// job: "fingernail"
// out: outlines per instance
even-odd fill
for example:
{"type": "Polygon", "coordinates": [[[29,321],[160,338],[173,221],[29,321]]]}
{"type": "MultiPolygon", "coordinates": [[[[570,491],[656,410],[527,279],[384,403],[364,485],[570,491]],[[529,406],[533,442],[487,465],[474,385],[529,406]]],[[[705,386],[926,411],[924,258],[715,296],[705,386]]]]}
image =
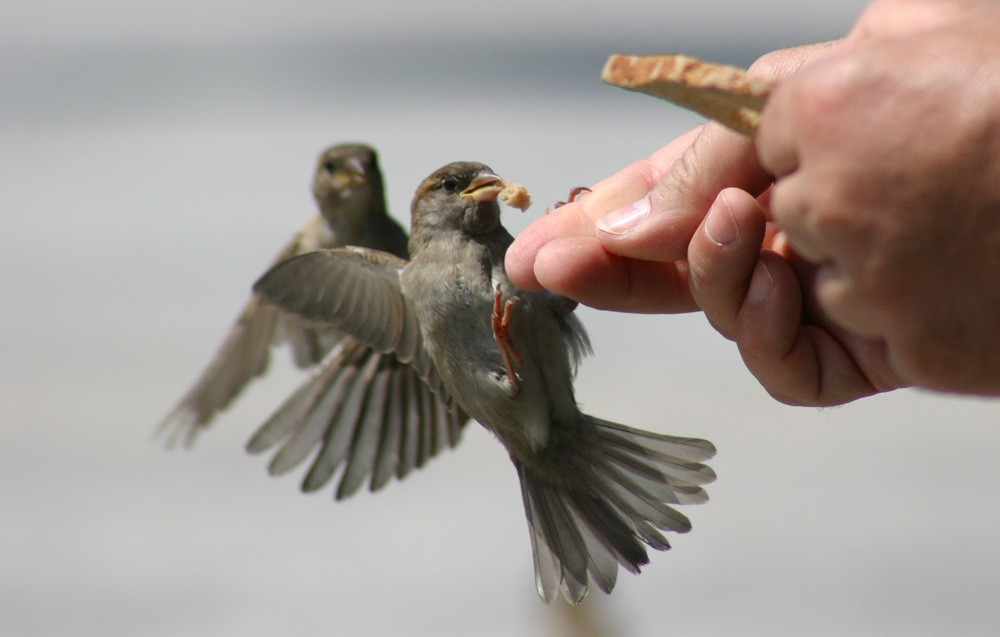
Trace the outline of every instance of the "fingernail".
{"type": "Polygon", "coordinates": [[[739,229],[725,195],[720,193],[710,209],[705,225],[705,233],[712,242],[719,246],[724,246],[734,241],[739,235],[739,229]]]}
{"type": "Polygon", "coordinates": [[[747,294],[747,300],[752,303],[762,303],[768,298],[773,288],[773,280],[768,268],[763,261],[758,261],[753,273],[747,294]]]}
{"type": "Polygon", "coordinates": [[[606,215],[597,220],[596,225],[601,231],[616,235],[624,235],[633,231],[641,225],[648,215],[651,206],[647,196],[639,200],[606,215]]]}

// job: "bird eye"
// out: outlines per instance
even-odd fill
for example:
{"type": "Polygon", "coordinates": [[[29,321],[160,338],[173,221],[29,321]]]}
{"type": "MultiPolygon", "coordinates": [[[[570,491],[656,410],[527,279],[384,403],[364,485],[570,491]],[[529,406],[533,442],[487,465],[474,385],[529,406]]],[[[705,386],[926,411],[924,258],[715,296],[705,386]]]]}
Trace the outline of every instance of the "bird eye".
{"type": "Polygon", "coordinates": [[[324,165],[324,170],[329,173],[333,174],[336,170],[336,166],[334,162],[332,161],[327,161],[324,165]]]}
{"type": "Polygon", "coordinates": [[[452,192],[456,190],[458,186],[457,182],[451,179],[446,179],[442,184],[443,188],[448,192],[452,192]]]}

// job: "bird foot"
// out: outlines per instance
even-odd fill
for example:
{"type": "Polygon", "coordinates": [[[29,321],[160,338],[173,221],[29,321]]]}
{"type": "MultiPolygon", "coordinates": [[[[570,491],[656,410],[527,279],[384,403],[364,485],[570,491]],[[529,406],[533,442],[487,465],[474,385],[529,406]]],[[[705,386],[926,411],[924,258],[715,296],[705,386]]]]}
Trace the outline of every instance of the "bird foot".
{"type": "Polygon", "coordinates": [[[555,204],[555,208],[558,208],[569,203],[574,202],[577,197],[581,194],[585,192],[592,192],[590,188],[586,187],[575,187],[570,190],[567,201],[557,201],[555,204]]]}
{"type": "MultiPolygon", "coordinates": [[[[557,201],[554,205],[555,209],[573,202],[581,194],[585,192],[592,192],[590,188],[586,187],[575,187],[570,190],[567,201],[557,201]]],[[[551,210],[546,209],[545,213],[547,214],[551,210]]]]}
{"type": "Polygon", "coordinates": [[[519,297],[512,297],[504,303],[502,297],[501,286],[497,285],[492,316],[492,328],[507,374],[516,396],[520,393],[520,380],[514,368],[514,363],[518,366],[523,365],[523,361],[513,342],[508,329],[511,318],[511,310],[519,297]]]}

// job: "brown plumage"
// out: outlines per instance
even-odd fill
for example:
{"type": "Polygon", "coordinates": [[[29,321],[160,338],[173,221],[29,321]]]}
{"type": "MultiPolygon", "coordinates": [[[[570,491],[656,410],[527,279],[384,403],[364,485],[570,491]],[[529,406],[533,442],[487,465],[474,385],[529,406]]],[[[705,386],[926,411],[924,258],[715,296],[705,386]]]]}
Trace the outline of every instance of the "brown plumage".
{"type": "Polygon", "coordinates": [[[592,582],[607,593],[614,587],[618,564],[635,573],[648,561],[645,547],[670,548],[662,531],[687,532],[691,523],[671,505],[702,503],[708,498],[701,486],[716,477],[702,462],[715,454],[710,442],[645,432],[583,414],[576,405],[572,384],[576,365],[591,346],[574,312],[575,302],[546,292],[525,293],[513,287],[504,270],[504,255],[513,238],[502,226],[496,198],[504,183],[486,165],[460,161],[437,170],[420,185],[413,200],[409,262],[368,249],[324,250],[296,257],[270,270],[254,287],[267,301],[307,319],[351,334],[359,343],[410,364],[425,381],[493,433],[506,448],[519,475],[533,550],[538,592],[549,603],[560,589],[568,601],[578,604],[592,582]],[[503,300],[517,299],[509,307],[507,335],[519,355],[511,362],[502,355],[492,317],[499,293],[503,300]]]}

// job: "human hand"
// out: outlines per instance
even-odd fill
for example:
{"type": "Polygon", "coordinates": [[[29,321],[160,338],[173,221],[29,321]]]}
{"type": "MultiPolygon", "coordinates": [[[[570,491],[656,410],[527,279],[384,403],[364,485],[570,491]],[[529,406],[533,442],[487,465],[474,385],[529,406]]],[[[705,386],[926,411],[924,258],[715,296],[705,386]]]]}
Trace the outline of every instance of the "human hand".
{"type": "MultiPolygon", "coordinates": [[[[761,195],[771,185],[771,178],[757,162],[752,142],[716,124],[707,124],[679,138],[648,158],[593,186],[593,193],[556,210],[527,229],[507,252],[506,266],[516,285],[531,290],[543,287],[597,308],[636,312],[684,312],[703,308],[711,323],[728,338],[737,340],[749,368],[772,394],[785,402],[801,404],[836,404],[897,385],[882,376],[881,349],[859,338],[847,351],[821,324],[789,339],[788,330],[802,322],[799,285],[789,266],[774,255],[766,257],[775,277],[775,305],[767,303],[739,313],[762,247],[776,248],[781,238],[772,230],[766,234],[763,210],[745,190],[761,195]],[[728,198],[733,199],[734,235],[724,239],[727,211],[716,215],[726,198],[715,199],[720,191],[732,187],[728,198]],[[628,233],[623,228],[645,205],[649,210],[639,227],[628,233]],[[716,239],[707,238],[705,223],[714,226],[716,239]],[[793,345],[798,355],[785,357],[793,345]],[[792,315],[777,322],[783,311],[792,315]]],[[[830,43],[768,54],[753,67],[757,73],[782,76],[837,45],[830,43]]]]}
{"type": "Polygon", "coordinates": [[[833,323],[813,295],[817,267],[801,259],[789,249],[785,235],[769,220],[761,202],[740,189],[723,189],[689,243],[688,258],[690,292],[712,325],[724,336],[736,342],[747,367],[773,397],[788,404],[822,406],[841,404],[865,396],[906,385],[889,364],[883,341],[861,337],[833,323]]]}
{"type": "Polygon", "coordinates": [[[1000,11],[993,2],[879,0],[868,7],[842,46],[782,82],[767,103],[757,137],[760,161],[776,178],[769,209],[794,251],[817,266],[807,285],[826,317],[845,331],[885,342],[885,357],[896,381],[939,390],[986,394],[1000,393],[1000,164],[1000,11]]]}
{"type": "MultiPolygon", "coordinates": [[[[736,187],[760,195],[773,181],[757,160],[752,142],[712,122],[686,133],[648,158],[637,162],[592,187],[592,192],[554,211],[525,229],[508,251],[505,265],[514,283],[528,291],[545,288],[599,309],[647,313],[692,311],[697,309],[687,284],[686,245],[720,190],[726,187],[736,187]],[[643,223],[627,232],[628,221],[643,223]]],[[[835,44],[825,43],[770,53],[750,69],[757,74],[779,78],[831,49],[835,44]]]]}
{"type": "MultiPolygon", "coordinates": [[[[876,391],[913,383],[938,389],[996,394],[997,320],[996,250],[989,227],[998,197],[988,170],[996,166],[994,122],[988,108],[996,96],[983,97],[996,56],[990,48],[997,25],[994,8],[983,2],[874,2],[845,41],[769,54],[751,69],[760,74],[789,77],[783,89],[800,79],[791,72],[815,60],[838,62],[815,67],[844,70],[856,56],[854,71],[897,67],[891,53],[909,58],[911,68],[934,70],[952,78],[952,86],[943,95],[968,95],[970,100],[951,100],[952,116],[957,102],[971,118],[931,119],[938,124],[971,125],[933,163],[898,167],[894,177],[909,176],[913,191],[872,188],[866,194],[896,195],[894,215],[871,214],[872,207],[834,208],[836,189],[811,172],[816,191],[802,187],[798,192],[814,199],[826,193],[827,213],[854,214],[856,246],[851,244],[850,233],[842,227],[841,249],[866,247],[870,265],[894,237],[896,262],[922,250],[922,256],[892,277],[869,281],[856,270],[850,279],[823,253],[814,254],[795,229],[791,243],[809,257],[822,259],[819,268],[805,263],[786,247],[784,255],[805,295],[807,310],[784,317],[784,344],[798,342],[798,334],[823,329],[843,350],[836,356],[816,355],[813,370],[794,392],[780,382],[783,376],[802,379],[803,369],[761,370],[748,354],[778,343],[782,337],[777,323],[743,321],[740,331],[721,331],[738,342],[748,365],[771,392],[786,402],[813,404],[843,402],[876,391]],[[939,210],[972,210],[963,232],[955,233],[952,215],[934,214],[939,210]],[[864,305],[894,309],[880,332],[864,305]],[[966,74],[985,73],[986,79],[956,80],[953,67],[964,67],[966,74]],[[974,62],[957,54],[963,42],[971,46],[974,62]],[[905,220],[907,205],[923,212],[918,220],[905,220]],[[923,49],[923,38],[930,35],[942,51],[923,49]],[[933,64],[939,53],[948,53],[949,37],[952,48],[945,64],[933,64]],[[985,277],[986,289],[972,289],[968,282],[985,277]],[[848,380],[840,390],[831,391],[833,379],[848,380]],[[865,234],[894,227],[897,234],[865,234]],[[975,252],[961,249],[978,238],[975,252]],[[854,322],[845,314],[853,307],[857,314],[854,322]]],[[[648,160],[634,164],[595,187],[596,194],[531,226],[511,249],[507,262],[515,283],[532,290],[542,285],[598,308],[663,313],[689,310],[710,297],[686,281],[697,246],[684,262],[684,250],[720,189],[732,185],[758,195],[770,184],[770,178],[754,158],[752,145],[711,124],[668,145],[648,160]],[[598,220],[628,201],[641,198],[648,191],[649,211],[639,229],[619,234],[626,220],[642,216],[634,207],[598,220]]],[[[787,88],[786,105],[799,111],[813,93],[800,87],[797,93],[787,88]]],[[[778,197],[776,218],[793,226],[786,190],[778,197]]],[[[789,279],[768,252],[762,259],[776,284],[789,279]]],[[[859,184],[875,184],[884,166],[870,160],[859,184]]],[[[840,116],[841,127],[876,142],[879,130],[851,131],[855,119],[840,116]]],[[[822,244],[824,235],[815,223],[823,218],[812,208],[813,240],[822,244]]],[[[705,310],[717,328],[725,322],[718,307],[705,310]]],[[[793,163],[780,175],[811,175],[793,163]]],[[[895,140],[926,142],[927,135],[908,137],[904,131],[895,140]]],[[[827,100],[837,97],[835,82],[824,94],[827,100]]],[[[820,112],[829,118],[843,100],[820,112]]],[[[785,133],[784,142],[802,144],[803,140],[785,133]]],[[[816,74],[830,83],[836,73],[816,74]]],[[[823,133],[825,125],[813,125],[812,134],[823,133]]],[[[821,145],[814,145],[813,156],[825,152],[821,145]]],[[[790,124],[770,110],[771,119],[790,124]]],[[[839,187],[852,185],[842,174],[839,187]]]]}

